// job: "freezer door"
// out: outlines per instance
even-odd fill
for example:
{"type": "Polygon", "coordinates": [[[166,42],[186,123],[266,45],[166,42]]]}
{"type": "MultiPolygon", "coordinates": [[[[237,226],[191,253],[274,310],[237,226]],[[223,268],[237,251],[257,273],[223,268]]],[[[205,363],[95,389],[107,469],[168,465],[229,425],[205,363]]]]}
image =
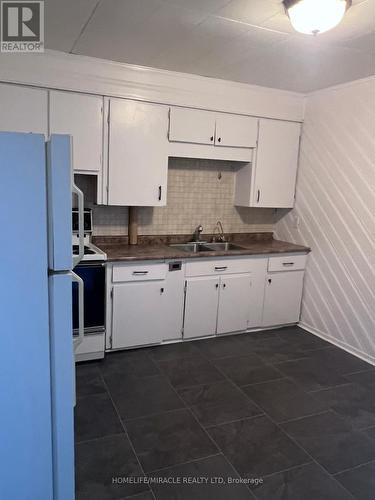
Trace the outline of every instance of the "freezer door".
{"type": "Polygon", "coordinates": [[[49,267],[49,269],[56,271],[63,271],[73,269],[72,242],[72,195],[71,140],[70,136],[64,135],[52,135],[46,146],[47,148],[47,184],[48,206],[49,267]]]}
{"type": "Polygon", "coordinates": [[[72,330],[72,277],[70,273],[59,273],[50,275],[49,280],[50,308],[50,345],[52,397],[52,434],[53,456],[54,500],[74,500],[74,440],[73,411],[75,394],[75,371],[72,330]]]}

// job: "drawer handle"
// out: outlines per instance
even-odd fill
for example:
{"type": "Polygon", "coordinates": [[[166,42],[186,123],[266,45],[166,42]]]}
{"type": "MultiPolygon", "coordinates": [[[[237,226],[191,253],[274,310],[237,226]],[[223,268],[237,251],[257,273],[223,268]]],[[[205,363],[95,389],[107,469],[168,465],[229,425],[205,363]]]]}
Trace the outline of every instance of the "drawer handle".
{"type": "Polygon", "coordinates": [[[162,186],[160,185],[158,189],[158,200],[161,201],[162,197],[162,186]]]}
{"type": "Polygon", "coordinates": [[[293,262],[285,262],[284,261],[283,266],[292,266],[296,264],[293,262]]]}
{"type": "Polygon", "coordinates": [[[227,266],[224,266],[220,267],[215,267],[215,271],[222,271],[227,270],[227,266]]]}
{"type": "Polygon", "coordinates": [[[135,271],[134,270],[133,275],[146,275],[150,272],[148,271],[135,271]]]}

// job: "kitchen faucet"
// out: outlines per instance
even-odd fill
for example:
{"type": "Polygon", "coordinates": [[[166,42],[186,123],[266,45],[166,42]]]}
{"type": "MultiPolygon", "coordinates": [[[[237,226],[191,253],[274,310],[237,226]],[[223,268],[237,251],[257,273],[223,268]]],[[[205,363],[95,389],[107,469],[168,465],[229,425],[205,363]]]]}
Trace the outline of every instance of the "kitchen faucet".
{"type": "MultiPolygon", "coordinates": [[[[218,231],[218,240],[222,242],[224,242],[226,241],[224,233],[223,226],[220,220],[216,224],[214,231],[214,235],[215,235],[215,231],[218,231]]],[[[215,241],[215,236],[213,238],[215,241]]]]}

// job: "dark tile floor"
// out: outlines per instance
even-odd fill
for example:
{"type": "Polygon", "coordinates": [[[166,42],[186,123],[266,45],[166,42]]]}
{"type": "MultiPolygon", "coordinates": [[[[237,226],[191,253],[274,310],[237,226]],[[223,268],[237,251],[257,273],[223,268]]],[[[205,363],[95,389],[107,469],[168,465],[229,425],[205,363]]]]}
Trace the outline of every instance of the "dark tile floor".
{"type": "Polygon", "coordinates": [[[375,368],[297,327],[275,330],[109,354],[103,361],[82,364],[77,367],[76,446],[76,482],[77,500],[207,500],[248,499],[271,500],[375,500],[375,368]]]}

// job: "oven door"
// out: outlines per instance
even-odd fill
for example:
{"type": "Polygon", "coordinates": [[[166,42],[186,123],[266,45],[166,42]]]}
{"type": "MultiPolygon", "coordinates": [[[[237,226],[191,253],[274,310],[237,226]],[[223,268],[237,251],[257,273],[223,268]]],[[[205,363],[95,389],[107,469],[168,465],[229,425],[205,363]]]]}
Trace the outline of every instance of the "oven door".
{"type": "MultiPolygon", "coordinates": [[[[91,262],[80,263],[73,271],[84,281],[84,335],[103,333],[105,329],[105,264],[101,262],[91,262]]],[[[78,333],[79,318],[78,295],[78,287],[76,283],[73,283],[73,331],[76,336],[78,333]]]]}

